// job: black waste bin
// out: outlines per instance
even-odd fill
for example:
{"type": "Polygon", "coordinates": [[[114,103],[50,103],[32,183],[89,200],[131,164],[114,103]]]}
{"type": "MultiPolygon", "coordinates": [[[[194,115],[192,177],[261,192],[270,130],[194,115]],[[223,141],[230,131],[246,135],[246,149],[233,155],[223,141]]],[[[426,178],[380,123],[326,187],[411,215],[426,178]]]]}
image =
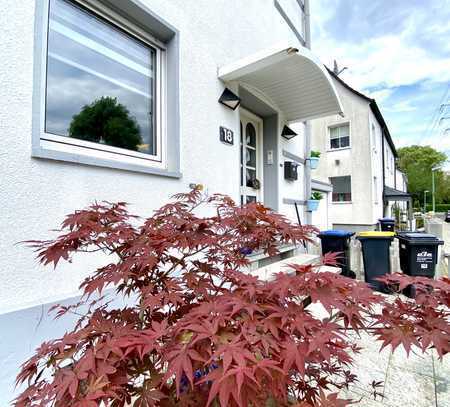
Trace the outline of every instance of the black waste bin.
{"type": "MultiPolygon", "coordinates": [[[[433,235],[424,233],[412,232],[402,233],[396,236],[399,240],[399,245],[400,267],[405,274],[412,276],[422,276],[430,278],[434,277],[436,265],[438,261],[438,247],[444,243],[433,235]]],[[[409,286],[402,291],[407,296],[413,298],[417,295],[414,286],[409,286]]]]}
{"type": "Polygon", "coordinates": [[[433,278],[435,273],[435,267],[438,261],[438,247],[445,243],[432,234],[413,232],[409,232],[407,233],[402,233],[396,236],[399,241],[400,267],[405,274],[412,276],[425,276],[433,278]]]}
{"type": "Polygon", "coordinates": [[[351,271],[350,266],[350,248],[349,244],[351,238],[355,233],[341,230],[329,230],[327,231],[323,231],[317,236],[321,239],[322,251],[323,255],[330,252],[335,253],[340,253],[337,259],[338,266],[340,266],[342,270],[341,274],[347,277],[355,278],[355,273],[351,271]]]}
{"type": "Polygon", "coordinates": [[[449,211],[448,210],[446,214],[445,221],[446,223],[450,223],[450,210],[449,211]]]}
{"type": "Polygon", "coordinates": [[[380,226],[380,230],[382,231],[386,231],[393,232],[395,228],[395,219],[389,218],[383,218],[379,219],[380,226]]]}
{"type": "Polygon", "coordinates": [[[385,284],[377,280],[377,278],[391,273],[390,254],[390,246],[394,237],[394,232],[376,231],[360,232],[356,238],[361,242],[364,268],[365,280],[374,290],[386,293],[389,292],[385,284]]]}

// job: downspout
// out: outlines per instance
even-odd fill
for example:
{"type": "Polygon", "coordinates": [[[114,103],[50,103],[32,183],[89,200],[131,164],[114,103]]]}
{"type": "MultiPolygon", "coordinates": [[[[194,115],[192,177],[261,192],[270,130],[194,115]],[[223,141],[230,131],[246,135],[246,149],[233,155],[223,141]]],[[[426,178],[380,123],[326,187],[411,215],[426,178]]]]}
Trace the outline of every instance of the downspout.
{"type": "Polygon", "coordinates": [[[305,24],[305,47],[309,49],[311,49],[311,42],[310,21],[310,7],[309,0],[305,0],[304,3],[305,24]]]}
{"type": "MultiPolygon", "coordinates": [[[[305,160],[304,169],[304,188],[305,200],[308,200],[310,198],[312,190],[311,185],[311,169],[309,160],[305,160]]],[[[311,126],[311,122],[309,121],[304,122],[305,128],[305,133],[304,154],[305,158],[309,158],[311,149],[311,135],[312,131],[311,126]]],[[[312,224],[312,212],[306,211],[306,224],[312,224]]]]}
{"type": "MultiPolygon", "coordinates": [[[[304,3],[305,27],[305,47],[311,50],[310,16],[310,5],[309,0],[305,0],[304,3]]],[[[311,169],[309,163],[309,161],[305,161],[304,170],[304,180],[305,184],[304,188],[305,200],[309,199],[311,195],[312,190],[311,185],[311,169]]],[[[305,158],[310,158],[311,146],[312,127],[310,121],[307,121],[304,123],[305,127],[305,132],[304,155],[305,158]]],[[[305,219],[307,224],[312,224],[312,212],[305,211],[305,219]]]]}
{"type": "Polygon", "coordinates": [[[384,192],[385,188],[385,143],[385,137],[384,128],[382,128],[382,178],[383,182],[382,184],[383,188],[382,195],[383,217],[386,216],[385,213],[385,196],[384,192]]]}
{"type": "Polygon", "coordinates": [[[397,170],[397,160],[398,159],[394,158],[394,188],[397,189],[397,176],[396,178],[397,170]]]}

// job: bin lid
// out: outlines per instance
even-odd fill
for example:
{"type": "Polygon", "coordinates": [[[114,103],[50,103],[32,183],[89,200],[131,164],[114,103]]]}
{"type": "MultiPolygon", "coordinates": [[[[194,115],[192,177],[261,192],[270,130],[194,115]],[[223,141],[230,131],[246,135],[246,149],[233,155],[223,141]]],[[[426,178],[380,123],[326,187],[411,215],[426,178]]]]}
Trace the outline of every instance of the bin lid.
{"type": "Polygon", "coordinates": [[[384,218],[380,218],[379,221],[384,222],[395,222],[395,219],[391,218],[385,217],[384,218]]]}
{"type": "Polygon", "coordinates": [[[432,239],[436,239],[436,236],[431,234],[424,233],[418,232],[406,232],[408,233],[403,233],[402,236],[404,236],[408,238],[412,238],[416,239],[421,238],[432,239]]]}
{"type": "Polygon", "coordinates": [[[325,231],[321,231],[318,236],[320,237],[324,236],[331,237],[350,237],[354,235],[354,232],[351,232],[343,230],[327,230],[325,231]]]}
{"type": "Polygon", "coordinates": [[[358,237],[366,237],[379,238],[394,237],[395,235],[395,233],[393,232],[377,231],[365,231],[358,233],[358,237]]]}
{"type": "Polygon", "coordinates": [[[441,245],[445,243],[444,242],[436,237],[436,236],[431,234],[418,232],[408,232],[406,233],[402,233],[397,236],[398,240],[408,241],[410,245],[411,244],[419,244],[417,245],[428,243],[441,245]]]}

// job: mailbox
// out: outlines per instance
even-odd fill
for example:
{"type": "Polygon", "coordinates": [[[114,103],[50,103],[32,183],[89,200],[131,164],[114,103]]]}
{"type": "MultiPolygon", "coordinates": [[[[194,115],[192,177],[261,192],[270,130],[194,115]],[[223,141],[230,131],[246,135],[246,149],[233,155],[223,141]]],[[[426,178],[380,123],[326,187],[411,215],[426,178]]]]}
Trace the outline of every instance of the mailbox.
{"type": "Polygon", "coordinates": [[[284,178],[287,180],[297,180],[298,178],[298,172],[297,170],[298,164],[295,163],[291,161],[285,161],[284,164],[284,178]]]}

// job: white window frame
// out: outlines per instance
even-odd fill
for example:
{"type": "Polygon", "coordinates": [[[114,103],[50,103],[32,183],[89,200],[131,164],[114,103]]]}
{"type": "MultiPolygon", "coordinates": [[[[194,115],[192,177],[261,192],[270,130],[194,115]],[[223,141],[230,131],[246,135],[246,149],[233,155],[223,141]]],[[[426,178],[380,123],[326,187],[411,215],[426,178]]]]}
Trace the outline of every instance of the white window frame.
{"type": "Polygon", "coordinates": [[[337,151],[349,149],[351,148],[352,144],[351,139],[352,141],[351,132],[351,122],[349,121],[345,121],[347,122],[342,122],[333,124],[328,126],[328,132],[327,130],[328,136],[328,142],[327,140],[328,146],[327,151],[337,151]],[[331,130],[335,128],[343,127],[344,126],[348,126],[349,130],[349,145],[345,147],[333,148],[331,146],[331,130]]]}
{"type": "MultiPolygon", "coordinates": [[[[352,180],[352,176],[350,175],[345,175],[343,176],[337,176],[329,177],[329,181],[331,185],[332,183],[332,179],[335,178],[350,178],[350,191],[351,199],[348,201],[334,201],[333,199],[334,189],[333,192],[332,191],[331,203],[334,204],[338,204],[336,205],[343,204],[352,204],[353,198],[352,180]]],[[[333,190],[334,188],[334,186],[333,185],[333,190]]]]}
{"type": "MultiPolygon", "coordinates": [[[[264,199],[264,186],[263,151],[264,148],[263,143],[263,119],[243,107],[239,107],[239,111],[240,123],[245,123],[257,124],[256,129],[256,148],[254,149],[256,154],[256,177],[260,182],[260,186],[259,190],[255,190],[252,188],[246,186],[246,175],[245,170],[247,166],[244,162],[240,162],[240,169],[243,182],[244,185],[240,185],[240,196],[246,197],[250,195],[256,196],[257,202],[263,203],[264,199]]],[[[242,137],[244,141],[246,134],[246,126],[243,126],[243,132],[242,137]]],[[[243,149],[243,161],[245,161],[245,149],[243,149]]],[[[240,146],[244,147],[247,145],[240,143],[240,146]]]]}
{"type": "Polygon", "coordinates": [[[73,154],[92,159],[107,160],[113,163],[119,163],[125,165],[136,165],[159,169],[167,169],[167,139],[166,128],[167,116],[166,93],[167,82],[166,78],[167,66],[167,59],[166,46],[151,35],[117,13],[101,3],[97,0],[69,0],[75,4],[78,4],[106,21],[121,30],[155,50],[155,79],[154,128],[155,134],[151,136],[156,140],[156,155],[152,155],[103,144],[70,138],[45,132],[47,72],[48,38],[50,15],[50,0],[45,0],[43,14],[43,25],[40,85],[39,128],[39,148],[51,150],[56,154],[63,153],[73,154]]]}

